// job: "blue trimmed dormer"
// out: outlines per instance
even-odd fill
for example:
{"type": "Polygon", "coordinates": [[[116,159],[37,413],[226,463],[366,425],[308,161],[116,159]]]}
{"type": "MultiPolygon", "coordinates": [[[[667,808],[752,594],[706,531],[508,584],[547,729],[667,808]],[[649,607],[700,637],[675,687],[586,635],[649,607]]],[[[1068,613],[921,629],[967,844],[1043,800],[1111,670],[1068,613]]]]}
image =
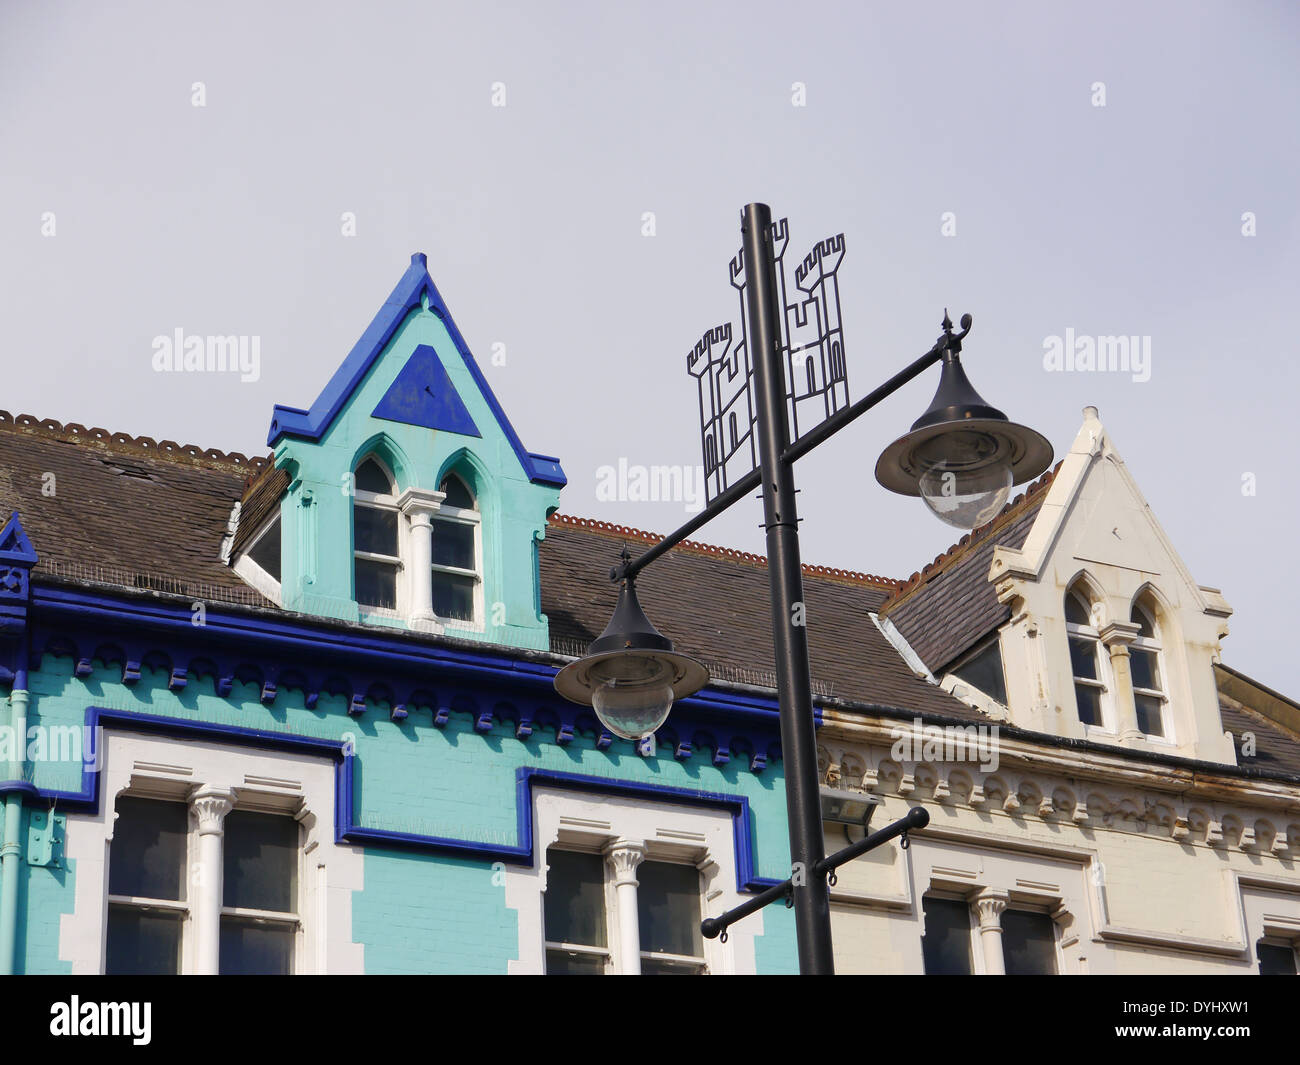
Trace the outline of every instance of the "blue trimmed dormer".
{"type": "MultiPolygon", "coordinates": [[[[276,405],[268,437],[276,468],[288,479],[279,506],[279,527],[266,534],[278,538],[278,600],[288,610],[530,648],[548,647],[547,620],[539,611],[537,548],[566,479],[557,459],[526,451],[491,390],[428,273],[424,254],[416,254],[394,291],[309,410],[276,405]]],[[[248,552],[269,572],[275,541],[267,541],[248,552]]]]}

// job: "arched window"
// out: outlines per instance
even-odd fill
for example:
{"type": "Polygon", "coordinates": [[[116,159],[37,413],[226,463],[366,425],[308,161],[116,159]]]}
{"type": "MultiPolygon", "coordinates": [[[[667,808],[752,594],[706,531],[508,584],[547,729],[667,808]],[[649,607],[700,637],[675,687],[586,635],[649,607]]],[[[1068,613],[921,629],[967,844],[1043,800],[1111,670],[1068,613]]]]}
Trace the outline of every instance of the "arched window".
{"type": "Polygon", "coordinates": [[[355,471],[355,490],[353,495],[354,597],[359,606],[384,610],[397,610],[397,579],[401,564],[398,545],[398,512],[394,478],[376,456],[370,455],[363,459],[355,471]]]}
{"type": "Polygon", "coordinates": [[[1167,697],[1164,691],[1160,666],[1161,643],[1156,622],[1156,612],[1144,603],[1134,603],[1130,620],[1139,627],[1139,632],[1130,645],[1129,654],[1138,728],[1145,735],[1164,738],[1170,734],[1166,720],[1167,697]]]}
{"type": "Polygon", "coordinates": [[[432,522],[432,605],[434,613],[438,618],[473,623],[480,622],[482,614],[482,588],[480,531],[481,525],[477,502],[465,481],[455,474],[447,474],[438,489],[446,495],[432,522]]]}
{"type": "Polygon", "coordinates": [[[712,475],[718,464],[717,455],[717,448],[715,438],[711,432],[706,438],[705,443],[705,472],[706,476],[712,475]]]}
{"type": "Polygon", "coordinates": [[[732,452],[737,448],[739,443],[738,422],[737,414],[734,412],[729,413],[729,422],[731,445],[732,452]]]}
{"type": "Polygon", "coordinates": [[[808,393],[812,394],[816,392],[816,368],[810,353],[806,359],[806,371],[807,377],[808,393]]]}
{"type": "Polygon", "coordinates": [[[1081,587],[1077,585],[1065,595],[1065,615],[1077,708],[1079,719],[1086,726],[1107,728],[1109,714],[1106,680],[1106,656],[1101,653],[1100,635],[1093,622],[1089,600],[1081,587]]]}

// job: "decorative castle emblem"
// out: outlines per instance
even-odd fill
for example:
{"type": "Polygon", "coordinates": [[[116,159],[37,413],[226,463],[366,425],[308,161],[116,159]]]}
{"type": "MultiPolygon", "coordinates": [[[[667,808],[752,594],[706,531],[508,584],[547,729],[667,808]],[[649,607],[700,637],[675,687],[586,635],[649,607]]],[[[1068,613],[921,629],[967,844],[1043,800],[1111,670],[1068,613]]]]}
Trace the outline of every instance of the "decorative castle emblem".
{"type": "MultiPolygon", "coordinates": [[[[793,294],[787,282],[784,257],[788,242],[788,219],[782,219],[772,225],[778,299],[782,308],[779,341],[783,358],[788,425],[792,442],[849,403],[837,273],[844,254],[844,234],[819,242],[795,268],[793,294]]],[[[687,356],[688,371],[698,382],[703,460],[707,497],[710,502],[757,466],[757,426],[751,386],[752,367],[743,330],[748,311],[748,291],[742,252],[730,262],[730,279],[740,298],[740,324],[734,345],[732,324],[725,323],[707,331],[687,356]]]]}

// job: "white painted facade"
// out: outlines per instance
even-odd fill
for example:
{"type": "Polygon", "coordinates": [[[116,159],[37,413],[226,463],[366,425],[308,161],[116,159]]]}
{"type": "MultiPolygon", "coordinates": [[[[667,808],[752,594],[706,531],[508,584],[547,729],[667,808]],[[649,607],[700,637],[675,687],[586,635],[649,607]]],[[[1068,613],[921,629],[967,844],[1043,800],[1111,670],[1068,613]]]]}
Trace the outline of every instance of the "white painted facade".
{"type": "MultiPolygon", "coordinates": [[[[880,796],[876,828],[923,804],[932,821],[905,849],[890,844],[841,869],[832,897],[837,972],[850,973],[921,973],[924,896],[969,903],[972,971],[991,975],[1002,971],[1001,923],[1008,908],[1051,916],[1057,973],[1255,973],[1259,942],[1300,951],[1300,785],[1233,775],[1239,759],[1222,723],[1215,669],[1230,610],[1219,591],[1195,583],[1131,478],[1093,408],[1087,408],[1081,431],[1056,475],[1022,550],[996,548],[989,578],[1012,615],[999,634],[1007,688],[1006,707],[950,675],[936,680],[1000,723],[1046,736],[998,735],[995,760],[954,760],[907,721],[827,709],[818,737],[824,782],[880,796]],[[1086,588],[1103,668],[1105,726],[1084,726],[1078,714],[1064,603],[1074,587],[1086,588]],[[1131,647],[1158,647],[1167,725],[1161,738],[1138,729],[1127,655],[1131,647]],[[1153,604],[1159,640],[1143,643],[1130,619],[1133,602],[1153,604]],[[1146,755],[1193,759],[1229,770],[1153,762],[1146,755]]],[[[839,826],[826,826],[828,852],[845,845],[839,826]]]]}

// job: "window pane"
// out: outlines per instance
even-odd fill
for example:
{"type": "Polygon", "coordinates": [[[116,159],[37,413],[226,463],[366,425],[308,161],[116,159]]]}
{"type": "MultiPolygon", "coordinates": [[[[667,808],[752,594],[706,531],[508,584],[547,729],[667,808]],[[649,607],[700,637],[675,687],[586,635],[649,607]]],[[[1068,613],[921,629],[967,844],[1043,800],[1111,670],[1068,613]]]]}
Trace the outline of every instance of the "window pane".
{"type": "Polygon", "coordinates": [[[1075,689],[1079,718],[1082,723],[1089,725],[1099,725],[1103,723],[1100,703],[1101,689],[1076,683],[1075,689]]]}
{"type": "Polygon", "coordinates": [[[1132,622],[1139,625],[1139,635],[1143,637],[1154,639],[1155,635],[1154,628],[1150,617],[1145,610],[1135,604],[1132,611],[1131,618],[1132,622]]]}
{"type": "Polygon", "coordinates": [[[1071,638],[1069,642],[1073,675],[1078,678],[1097,679],[1096,642],[1088,639],[1071,638]]]}
{"type": "Polygon", "coordinates": [[[604,885],[604,862],[599,855],[554,850],[547,853],[548,870],[545,897],[545,939],[549,942],[562,942],[603,948],[607,946],[604,885]]]}
{"type": "Polygon", "coordinates": [[[1007,703],[1003,664],[999,643],[995,641],[984,650],[954,671],[955,675],[974,686],[1003,705],[1007,703]]]}
{"type": "Polygon", "coordinates": [[[219,973],[223,975],[291,975],[295,931],[293,927],[226,916],[221,917],[219,973]]]}
{"type": "Polygon", "coordinates": [[[383,509],[356,504],[354,508],[355,532],[355,550],[368,552],[396,557],[398,553],[397,546],[397,512],[393,510],[383,509]]]}
{"type": "Polygon", "coordinates": [[[1056,975],[1056,969],[1054,925],[1050,917],[1044,914],[1007,909],[1001,916],[1002,936],[1006,973],[1010,975],[1056,975]]]}
{"type": "Polygon", "coordinates": [[[546,975],[603,975],[605,971],[605,960],[601,957],[554,950],[547,950],[546,955],[546,975]]]}
{"type": "Polygon", "coordinates": [[[1130,649],[1131,673],[1134,687],[1162,691],[1158,666],[1157,652],[1148,650],[1130,649]]]}
{"type": "Polygon", "coordinates": [[[355,478],[355,486],[358,490],[387,495],[393,494],[393,486],[387,475],[379,464],[373,459],[368,459],[357,468],[355,478]]]}
{"type": "Polygon", "coordinates": [[[178,913],[146,912],[125,907],[110,906],[107,925],[106,960],[106,975],[178,975],[180,971],[181,932],[183,915],[178,913]]]}
{"type": "Polygon", "coordinates": [[[1257,944],[1257,954],[1260,975],[1297,975],[1296,952],[1294,948],[1288,945],[1269,944],[1262,941],[1257,944]]]}
{"type": "Polygon", "coordinates": [[[223,898],[224,906],[292,913],[297,913],[298,824],[290,817],[235,810],[225,818],[223,898]]]}
{"type": "Polygon", "coordinates": [[[1065,605],[1066,621],[1081,625],[1090,625],[1089,612],[1077,596],[1071,594],[1066,596],[1065,605]]]}
{"type": "Polygon", "coordinates": [[[465,484],[461,479],[453,475],[450,475],[443,480],[440,490],[446,495],[442,505],[463,509],[474,509],[475,505],[474,498],[465,484]]]}
{"type": "Polygon", "coordinates": [[[270,528],[260,538],[250,554],[251,559],[277,581],[281,580],[281,557],[280,520],[277,516],[270,528]]]}
{"type": "Polygon", "coordinates": [[[927,897],[923,899],[924,931],[922,942],[925,975],[971,975],[973,971],[971,955],[971,919],[969,906],[966,902],[927,897]]]}
{"type": "Polygon", "coordinates": [[[1160,737],[1164,736],[1162,716],[1162,700],[1153,696],[1141,695],[1135,695],[1135,704],[1138,728],[1146,735],[1160,737]]]}
{"type": "Polygon", "coordinates": [[[117,814],[110,851],[109,894],[181,901],[185,899],[186,838],[188,827],[188,809],[181,803],[122,797],[116,803],[117,814]]]}
{"type": "Polygon", "coordinates": [[[355,559],[355,573],[356,601],[361,605],[395,609],[396,605],[396,578],[397,568],[395,564],[355,559]]]}
{"type": "Polygon", "coordinates": [[[643,862],[637,870],[641,951],[693,956],[703,955],[700,909],[700,884],[698,871],[692,866],[655,862],[643,862]]]}
{"type": "Polygon", "coordinates": [[[434,612],[438,617],[468,621],[474,620],[474,591],[476,583],[474,578],[460,576],[434,571],[432,578],[432,595],[434,612]]]}
{"type": "Polygon", "coordinates": [[[475,570],[474,531],[473,526],[459,522],[441,521],[434,521],[432,533],[432,564],[475,570]]]}

